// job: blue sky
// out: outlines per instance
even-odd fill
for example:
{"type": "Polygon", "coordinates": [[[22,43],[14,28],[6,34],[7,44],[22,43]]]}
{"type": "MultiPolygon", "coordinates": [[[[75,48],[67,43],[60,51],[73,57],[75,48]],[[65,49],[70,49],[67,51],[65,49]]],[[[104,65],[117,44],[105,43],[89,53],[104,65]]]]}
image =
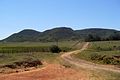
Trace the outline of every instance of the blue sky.
{"type": "Polygon", "coordinates": [[[13,33],[18,32],[24,29],[34,29],[40,31],[42,31],[56,27],[63,26],[61,27],[67,26],[65,27],[70,27],[74,29],[94,28],[107,28],[120,30],[120,0],[0,0],[0,39],[2,39],[12,34],[13,33]]]}

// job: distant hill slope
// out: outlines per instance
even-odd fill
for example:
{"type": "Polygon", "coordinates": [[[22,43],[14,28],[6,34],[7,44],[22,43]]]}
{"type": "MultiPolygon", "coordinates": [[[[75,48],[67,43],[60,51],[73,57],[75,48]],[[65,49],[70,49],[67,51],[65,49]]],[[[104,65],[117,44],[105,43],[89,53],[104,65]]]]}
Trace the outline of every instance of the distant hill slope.
{"type": "Polygon", "coordinates": [[[89,29],[77,30],[75,31],[80,37],[84,39],[89,37],[91,34],[93,38],[98,37],[100,38],[100,40],[120,40],[120,31],[115,30],[111,29],[107,29],[95,28],[91,28],[89,29]],[[112,39],[112,38],[113,38],[114,39],[112,39]]]}
{"type": "Polygon", "coordinates": [[[37,41],[38,37],[42,34],[39,32],[34,30],[28,29],[26,29],[18,33],[16,33],[1,41],[10,42],[19,42],[32,41],[37,41]]]}
{"type": "Polygon", "coordinates": [[[55,41],[57,40],[61,41],[72,40],[81,40],[92,41],[107,40],[120,40],[120,31],[109,29],[92,28],[90,29],[76,30],[70,29],[72,28],[62,27],[58,27],[60,28],[56,28],[44,31],[45,32],[40,32],[33,30],[27,29],[22,31],[18,33],[16,33],[12,35],[7,38],[2,40],[2,41],[7,42],[27,42],[25,41],[32,42],[36,42],[51,41],[55,41]]]}

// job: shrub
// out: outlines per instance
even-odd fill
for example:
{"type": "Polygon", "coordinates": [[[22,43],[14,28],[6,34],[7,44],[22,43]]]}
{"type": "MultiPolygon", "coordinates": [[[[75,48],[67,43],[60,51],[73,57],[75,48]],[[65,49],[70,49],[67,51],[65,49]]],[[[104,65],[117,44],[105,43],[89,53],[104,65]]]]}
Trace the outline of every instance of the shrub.
{"type": "Polygon", "coordinates": [[[15,65],[21,67],[19,66],[24,66],[25,68],[28,67],[37,67],[38,65],[42,65],[42,62],[39,60],[32,60],[30,61],[26,61],[16,62],[14,63],[15,65]]]}
{"type": "Polygon", "coordinates": [[[8,64],[3,66],[3,68],[6,67],[13,69],[19,68],[22,67],[26,68],[29,67],[37,67],[38,65],[42,65],[42,62],[39,60],[31,60],[27,61],[23,61],[15,62],[12,64],[8,64]]]}
{"type": "Polygon", "coordinates": [[[17,68],[17,66],[13,64],[7,64],[9,65],[5,65],[2,67],[7,67],[13,69],[17,68]]]}
{"type": "Polygon", "coordinates": [[[106,57],[103,59],[103,63],[108,64],[115,64],[116,62],[116,60],[112,57],[106,57]]]}
{"type": "Polygon", "coordinates": [[[53,53],[59,53],[61,50],[58,46],[54,45],[50,47],[50,51],[53,53]]]}
{"type": "Polygon", "coordinates": [[[92,54],[90,56],[91,61],[92,60],[97,60],[102,57],[100,56],[102,55],[100,55],[96,53],[92,54]]]}

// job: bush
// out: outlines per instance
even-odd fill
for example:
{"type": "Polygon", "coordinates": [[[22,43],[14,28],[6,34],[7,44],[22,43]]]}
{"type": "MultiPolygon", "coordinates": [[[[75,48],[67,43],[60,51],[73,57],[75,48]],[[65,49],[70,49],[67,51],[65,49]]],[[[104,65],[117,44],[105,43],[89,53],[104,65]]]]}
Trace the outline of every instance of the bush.
{"type": "Polygon", "coordinates": [[[13,63],[17,66],[24,66],[25,68],[28,67],[37,67],[38,65],[42,65],[42,62],[39,60],[32,60],[30,61],[25,61],[15,62],[13,63]]]}
{"type": "Polygon", "coordinates": [[[92,60],[97,60],[102,57],[100,56],[102,55],[100,55],[96,53],[92,54],[90,56],[91,61],[92,60]]]}
{"type": "Polygon", "coordinates": [[[106,57],[103,59],[103,63],[108,64],[112,64],[114,59],[111,57],[106,57]]]}
{"type": "Polygon", "coordinates": [[[103,59],[103,63],[107,64],[120,65],[120,60],[116,59],[113,57],[106,57],[103,59]]]}
{"type": "Polygon", "coordinates": [[[59,53],[61,50],[58,46],[54,45],[50,47],[50,51],[53,53],[59,53]]]}
{"type": "Polygon", "coordinates": [[[42,62],[39,60],[31,60],[27,61],[23,61],[15,62],[12,64],[8,64],[3,66],[3,68],[6,67],[13,69],[19,68],[22,67],[26,68],[29,67],[37,67],[38,65],[42,65],[42,62]]]}

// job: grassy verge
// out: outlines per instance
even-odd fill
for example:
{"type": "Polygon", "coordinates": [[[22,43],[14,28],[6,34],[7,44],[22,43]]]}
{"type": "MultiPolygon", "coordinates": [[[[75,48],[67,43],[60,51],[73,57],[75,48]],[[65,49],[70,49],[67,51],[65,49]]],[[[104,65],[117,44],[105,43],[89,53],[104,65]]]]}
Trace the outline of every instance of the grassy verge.
{"type": "Polygon", "coordinates": [[[118,65],[119,67],[120,63],[120,48],[119,50],[120,45],[120,41],[110,41],[112,42],[108,41],[109,42],[104,41],[106,42],[92,42],[87,50],[86,50],[81,53],[75,55],[75,57],[83,59],[97,63],[102,64],[107,64],[118,65]]]}
{"type": "Polygon", "coordinates": [[[88,69],[89,76],[89,80],[119,80],[120,79],[120,75],[119,77],[120,73],[111,72],[109,71],[99,70],[89,71],[88,69]]]}

